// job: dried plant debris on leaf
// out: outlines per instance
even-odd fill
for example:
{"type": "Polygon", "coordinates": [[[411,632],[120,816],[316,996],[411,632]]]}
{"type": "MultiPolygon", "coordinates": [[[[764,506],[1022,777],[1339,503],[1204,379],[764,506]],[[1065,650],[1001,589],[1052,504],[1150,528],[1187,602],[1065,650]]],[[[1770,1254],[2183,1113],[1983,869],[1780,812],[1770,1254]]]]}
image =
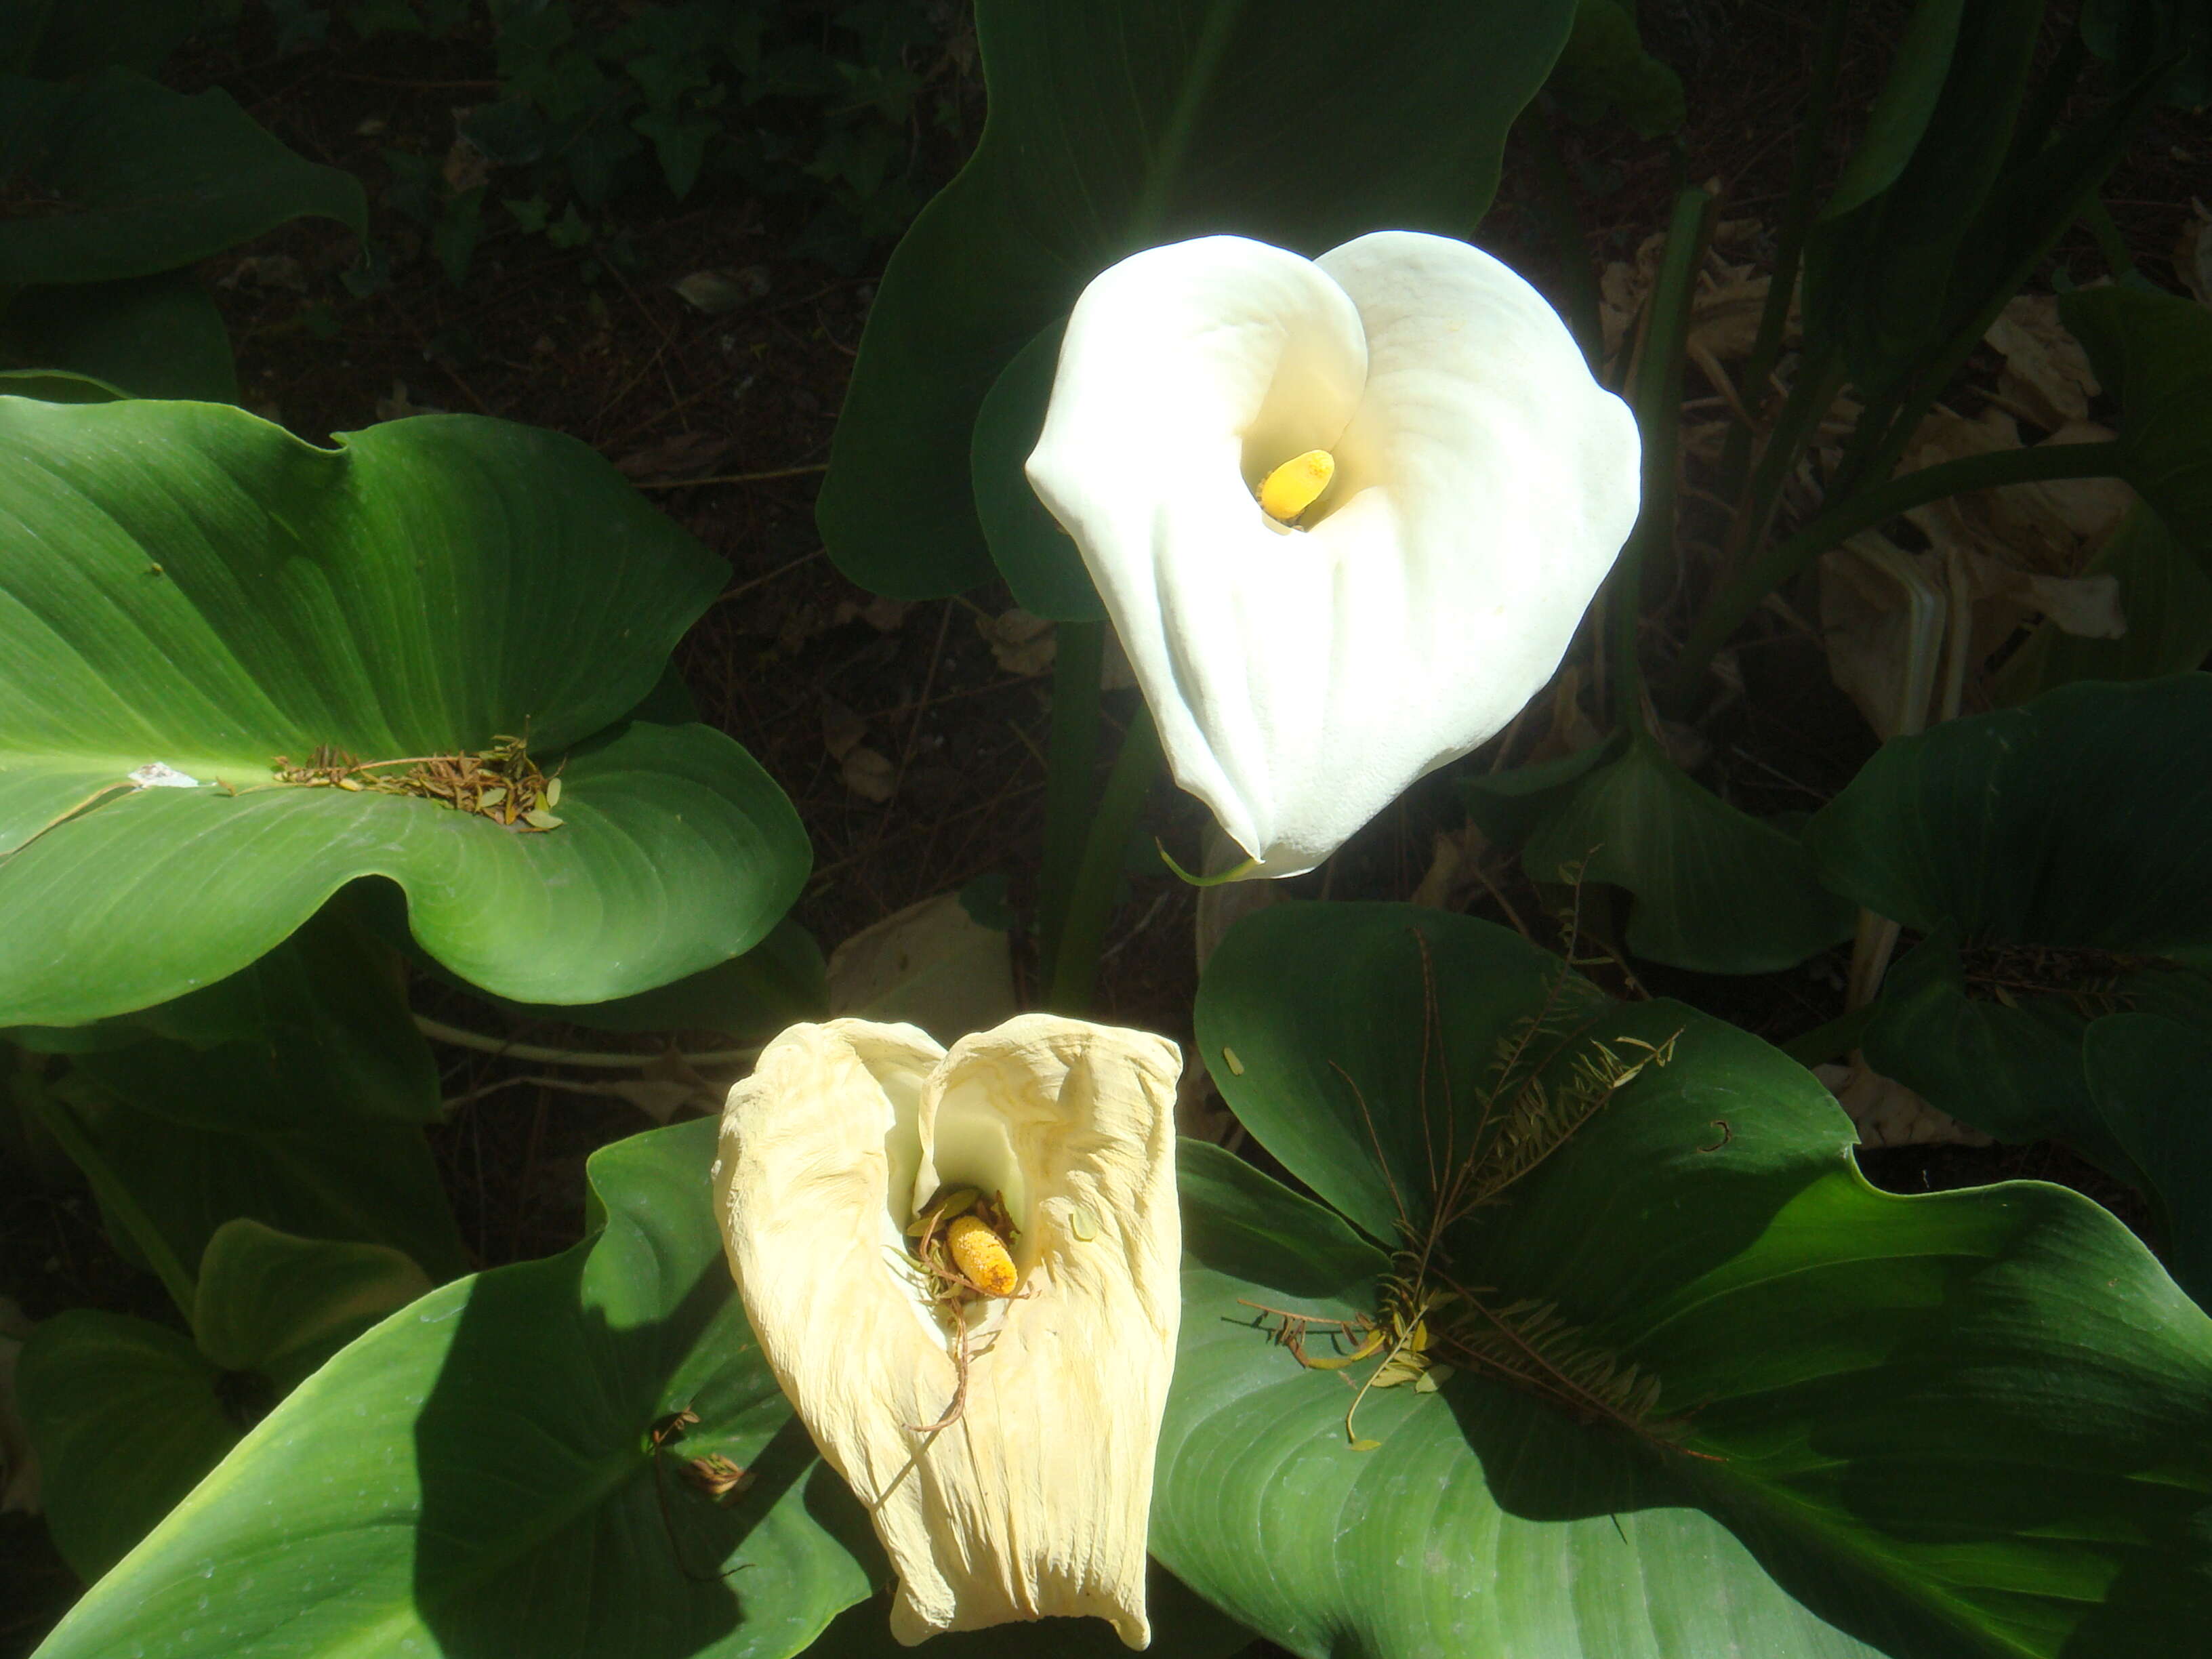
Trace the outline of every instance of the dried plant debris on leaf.
{"type": "Polygon", "coordinates": [[[487,750],[364,762],[329,745],[319,745],[301,764],[279,755],[271,764],[276,784],[416,797],[524,832],[551,830],[564,822],[554,811],[561,799],[561,777],[545,774],[528,754],[525,738],[502,735],[487,750]]]}
{"type": "MultiPolygon", "coordinates": [[[[1261,1329],[1310,1368],[1338,1370],[1374,1360],[1374,1368],[1358,1384],[1346,1416],[1346,1441],[1357,1450],[1379,1444],[1357,1432],[1356,1413],[1370,1390],[1413,1384],[1419,1392],[1432,1392],[1455,1370],[1471,1370],[1523,1387],[1583,1419],[1611,1422],[1650,1442],[1674,1443],[1688,1421],[1660,1414],[1660,1379],[1624,1358],[1542,1298],[1514,1296],[1470,1281],[1453,1258],[1447,1235],[1478,1209],[1497,1204],[1644,1072],[1672,1062],[1674,1037],[1656,1044],[1624,1035],[1607,1042],[1589,1037],[1585,1019],[1562,1008],[1559,995],[1572,969],[1563,962],[1543,1005],[1505,1034],[1481,1091],[1467,1151],[1456,1146],[1457,1115],[1447,1107],[1441,1145],[1431,1148],[1439,1177],[1427,1222],[1417,1224],[1391,1180],[1403,1243],[1378,1286],[1376,1314],[1348,1321],[1320,1318],[1251,1303],[1261,1329]],[[1308,1346],[1318,1335],[1333,1351],[1316,1354],[1308,1346]],[[1571,1048],[1577,1051],[1562,1069],[1554,1065],[1571,1048]]],[[[1421,950],[1426,1001],[1425,1033],[1437,1029],[1436,988],[1426,941],[1415,935],[1421,950]]],[[[1432,1042],[1425,1034],[1421,1087],[1425,1121],[1432,1042]]],[[[1356,1082],[1338,1068],[1370,1129],[1374,1121],[1356,1082]]],[[[1451,1085],[1436,1048],[1436,1068],[1448,1101],[1451,1085]]]]}

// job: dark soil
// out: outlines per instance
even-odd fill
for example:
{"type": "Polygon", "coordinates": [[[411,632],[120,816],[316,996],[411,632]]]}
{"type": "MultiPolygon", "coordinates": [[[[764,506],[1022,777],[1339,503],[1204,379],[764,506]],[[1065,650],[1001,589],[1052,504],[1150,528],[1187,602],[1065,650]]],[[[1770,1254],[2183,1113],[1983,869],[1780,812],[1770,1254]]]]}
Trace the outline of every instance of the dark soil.
{"type": "MultiPolygon", "coordinates": [[[[389,204],[385,149],[442,158],[454,144],[456,113],[495,91],[488,43],[386,38],[279,57],[255,9],[235,35],[189,47],[167,78],[185,90],[220,84],[293,149],[368,182],[375,239],[392,255],[390,286],[358,298],[341,281],[360,256],[350,232],[303,223],[210,262],[204,272],[232,326],[246,405],[317,441],[408,409],[475,411],[570,433],[614,460],[731,568],[728,587],[680,649],[677,663],[704,717],[744,743],[793,797],[815,842],[815,872],[795,914],[827,945],[906,905],[994,872],[1009,876],[1017,909],[1030,902],[1041,845],[1049,678],[1002,668],[977,625],[1012,605],[1001,591],[902,606],[876,605],[829,563],[813,525],[811,501],[882,258],[856,275],[791,256],[796,210],[707,181],[689,199],[623,202],[634,268],[494,228],[458,288],[389,204]],[[897,777],[888,804],[855,795],[823,740],[825,705],[854,710],[897,777]],[[758,297],[720,316],[696,311],[671,285],[707,268],[752,273],[758,297]],[[259,283],[267,255],[296,258],[307,291],[259,283]]],[[[1688,83],[1690,125],[1676,141],[1643,142],[1613,126],[1567,134],[1595,261],[1631,258],[1683,184],[1718,180],[1724,216],[1778,215],[1785,192],[1815,9],[1747,0],[1679,0],[1643,8],[1649,39],[1688,83]]],[[[484,1266],[551,1253],[580,1236],[584,1155],[648,1124],[623,1105],[525,1086],[471,1099],[436,1135],[466,1241],[484,1266]]],[[[1828,676],[1815,643],[1762,623],[1741,652],[1746,695],[1707,723],[1711,783],[1750,811],[1811,811],[1847,780],[1875,744],[1828,676]]],[[[106,1244],[95,1206],[50,1161],[27,1167],[12,1151],[0,1176],[0,1251],[11,1291],[34,1317],[85,1304],[159,1315],[160,1295],[106,1244]]],[[[1134,877],[1112,927],[1100,985],[1103,1017],[1189,1039],[1194,895],[1164,873],[1134,877]]],[[[2212,145],[2202,123],[2166,113],[2110,184],[2106,199],[2148,276],[2172,283],[2170,252],[2212,145]]],[[[1429,869],[1435,837],[1464,824],[1449,777],[1425,781],[1297,890],[1342,898],[1407,898],[1429,869]]],[[[1638,967],[1613,988],[1679,996],[1777,1042],[1811,1030],[1840,1012],[1843,951],[1787,974],[1733,981],[1638,967]]],[[[2142,1223],[2136,1197],[2060,1148],[1892,1149],[1862,1158],[1870,1179],[1910,1193],[2019,1177],[2061,1182],[2142,1223]]],[[[27,1650],[76,1592],[35,1519],[0,1516],[0,1653],[27,1650]]],[[[1559,299],[1559,256],[1536,210],[1534,163],[1516,139],[1497,204],[1474,238],[1559,299]]],[[[1858,9],[1829,145],[1832,174],[1877,82],[1906,5],[1887,0],[1858,9]]],[[[1508,858],[1492,853],[1467,911],[1544,933],[1544,907],[1508,858]]],[[[1145,825],[1178,850],[1197,847],[1203,809],[1162,787],[1145,825]]],[[[490,1056],[450,1049],[449,1094],[470,1095],[504,1074],[490,1056]]],[[[941,182],[960,161],[960,138],[939,135],[916,150],[921,174],[941,182]]],[[[1646,638],[1662,656],[1679,639],[1694,570],[1646,638]]],[[[2077,231],[2054,262],[2083,278],[2104,269],[2090,238],[2077,231]]],[[[980,124],[981,89],[964,87],[967,136],[980,124]]],[[[493,1029],[481,1007],[454,999],[453,1017],[493,1029]]],[[[1602,940],[1611,918],[1595,901],[1587,917],[1602,940]]]]}

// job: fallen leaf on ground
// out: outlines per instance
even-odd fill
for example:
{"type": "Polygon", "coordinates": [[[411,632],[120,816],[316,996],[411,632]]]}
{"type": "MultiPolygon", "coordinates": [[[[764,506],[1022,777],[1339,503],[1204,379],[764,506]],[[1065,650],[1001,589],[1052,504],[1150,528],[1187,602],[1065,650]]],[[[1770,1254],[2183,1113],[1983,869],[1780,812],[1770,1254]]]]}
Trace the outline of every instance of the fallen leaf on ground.
{"type": "Polygon", "coordinates": [[[947,1045],[972,1031],[990,1030],[1019,1012],[1007,933],[976,921],[959,893],[951,891],[909,906],[846,939],[832,951],[826,968],[831,1015],[916,1024],[947,1045]]]}
{"type": "Polygon", "coordinates": [[[1984,706],[1978,678],[1990,656],[2023,626],[2045,617],[2063,632],[2087,638],[2118,638],[2126,631],[2117,578],[2107,574],[2063,578],[2024,570],[1964,544],[1941,542],[1931,550],[1912,555],[1874,532],[1864,532],[1821,556],[1819,570],[1822,634],[1832,678],[1884,740],[1956,713],[1949,687],[1974,687],[1971,707],[1984,706]],[[1968,608],[1967,630],[1960,638],[1953,610],[1961,603],[1968,608]]]}
{"type": "Polygon", "coordinates": [[[725,434],[697,431],[679,433],[626,455],[615,463],[617,471],[632,480],[672,480],[708,472],[721,463],[736,447],[735,439],[725,434]]]}
{"type": "Polygon", "coordinates": [[[305,294],[310,286],[300,260],[289,255],[258,255],[243,257],[235,261],[229,271],[216,282],[216,288],[233,290],[243,286],[285,289],[305,294]]]}
{"type": "Polygon", "coordinates": [[[405,418],[414,416],[445,412],[436,406],[413,402],[404,381],[394,380],[389,398],[377,399],[374,404],[374,418],[379,422],[405,418]]]}
{"type": "MultiPolygon", "coordinates": [[[[2024,568],[2061,576],[2078,575],[2098,544],[2116,528],[2135,498],[2129,486],[2116,477],[2037,482],[1951,496],[1912,509],[1905,515],[1936,546],[1966,546],[2024,568]]],[[[2007,411],[1992,406],[1972,421],[1940,406],[1921,425],[1906,453],[1907,471],[1984,453],[2021,447],[2017,422],[2007,411]]],[[[2105,441],[2116,435],[2106,427],[2075,422],[2054,431],[2046,445],[2105,441]]]]}
{"type": "Polygon", "coordinates": [[[2023,294],[2014,297],[1985,331],[1984,340],[2006,359],[1999,378],[1998,394],[2036,424],[2051,430],[2087,420],[2090,399],[2100,390],[2082,346],[2060,323],[2056,296],[2023,294]]]}
{"type": "Polygon", "coordinates": [[[863,621],[879,633],[887,634],[896,631],[902,625],[909,607],[908,603],[876,595],[864,604],[848,599],[840,601],[832,616],[836,626],[856,619],[863,621]]]}
{"type": "Polygon", "coordinates": [[[1866,1146],[1951,1145],[1984,1146],[1994,1144],[1992,1138],[1950,1117],[1895,1080],[1874,1073],[1856,1054],[1849,1064],[1825,1064],[1813,1067],[1814,1073],[1832,1092],[1858,1129],[1860,1144],[1866,1146]]]}
{"type": "Polygon", "coordinates": [[[1016,607],[995,617],[977,617],[977,632],[989,643],[994,658],[1003,671],[1018,675],[1036,675],[1048,669],[1054,659],[1056,647],[1054,623],[1016,607]]]}
{"type": "Polygon", "coordinates": [[[832,757],[842,761],[860,743],[866,732],[866,722],[856,712],[836,698],[826,696],[823,699],[821,721],[824,745],[832,757]]]}
{"type": "Polygon", "coordinates": [[[892,762],[875,750],[863,746],[852,748],[842,757],[842,775],[850,792],[874,803],[889,802],[896,789],[896,770],[892,762]]]}
{"type": "Polygon", "coordinates": [[[708,315],[722,315],[767,295],[770,284],[765,267],[750,264],[728,273],[712,270],[696,270],[670,284],[675,292],[695,308],[708,315]]]}

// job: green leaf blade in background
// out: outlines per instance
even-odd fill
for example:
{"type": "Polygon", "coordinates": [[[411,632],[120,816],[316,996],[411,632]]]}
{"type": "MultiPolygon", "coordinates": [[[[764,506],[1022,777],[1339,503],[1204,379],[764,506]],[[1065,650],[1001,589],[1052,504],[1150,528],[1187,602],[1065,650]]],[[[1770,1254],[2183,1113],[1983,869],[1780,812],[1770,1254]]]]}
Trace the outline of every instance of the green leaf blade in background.
{"type": "Polygon", "coordinates": [[[94,1579],[118,1560],[237,1443],[242,1427],[218,1396],[223,1373],[183,1334],[140,1318],[80,1307],[40,1322],[26,1345],[16,1375],[21,1408],[40,1463],[47,1522],[55,1547],[78,1575],[94,1579]]]}
{"type": "Polygon", "coordinates": [[[219,1650],[239,1659],[306,1653],[523,1652],[544,1659],[785,1656],[802,1650],[840,1609],[871,1594],[865,1520],[799,1427],[751,1338],[725,1264],[706,1193],[716,1125],[702,1119],[603,1149],[589,1166],[600,1231],[561,1256],[496,1270],[436,1291],[370,1331],[302,1384],[145,1541],[84,1597],[38,1651],[46,1659],[143,1650],[146,1659],[219,1650]],[[713,1451],[750,1469],[755,1485],[725,1508],[681,1478],[684,1460],[713,1451]],[[655,1458],[649,1431],[684,1407],[702,1419],[655,1458]]]}
{"type": "Polygon", "coordinates": [[[1049,399],[1063,329],[1054,324],[1016,353],[982,400],[976,415],[970,459],[975,511],[993,559],[1022,609],[1056,621],[1103,620],[1105,611],[1076,545],[1036,495],[1025,473],[1025,462],[1036,446],[1049,399]]]}
{"type": "Polygon", "coordinates": [[[1470,780],[1472,808],[1486,828],[1523,825],[1522,865],[1532,880],[1550,882],[1593,881],[1620,886],[1635,897],[1626,939],[1635,955],[1663,963],[1703,972],[1746,974],[1784,970],[1850,936],[1851,908],[1823,887],[1802,845],[1787,832],[1734,808],[1696,782],[1649,738],[1638,737],[1611,760],[1583,770],[1572,757],[1554,765],[1560,780],[1540,805],[1500,791],[1500,778],[1470,780]]]}
{"type": "Polygon", "coordinates": [[[970,488],[969,450],[977,414],[995,380],[1024,344],[1066,312],[1091,276],[1141,248],[1205,234],[1239,234],[1313,254],[1378,227],[1466,235],[1494,192],[1506,130],[1547,74],[1572,24],[1573,0],[1514,4],[1491,0],[1444,12],[1407,0],[1351,9],[1324,0],[1245,7],[1229,0],[1091,0],[1050,7],[984,0],[975,21],[991,105],[976,155],[925,209],[893,255],[871,313],[817,507],[831,558],[863,587],[902,598],[939,597],[988,579],[993,568],[970,488]]]}
{"type": "Polygon", "coordinates": [[[2060,301],[2061,319],[2085,346],[2101,385],[2122,404],[2123,473],[2161,518],[2172,538],[2212,577],[2212,311],[2175,295],[2117,284],[2112,288],[2069,293],[2060,301]]]}
{"type": "Polygon", "coordinates": [[[2082,574],[2086,576],[2110,575],[2116,581],[2127,631],[2118,639],[2095,639],[2067,634],[2046,618],[1996,672],[1990,689],[1999,707],[2024,702],[2058,685],[2088,680],[2130,680],[2156,678],[2197,669],[2212,652],[2212,576],[2179,547],[2165,522],[2138,500],[2098,549],[2082,574]]]}
{"type": "Polygon", "coordinates": [[[108,68],[68,87],[0,76],[0,107],[20,112],[13,122],[0,121],[0,173],[25,173],[33,185],[70,210],[0,219],[0,286],[102,282],[174,270],[302,216],[331,217],[365,234],[367,198],[350,173],[306,161],[254,123],[224,91],[180,94],[125,68],[108,68]]]}
{"type": "Polygon", "coordinates": [[[2104,1125],[2147,1178],[2145,1183],[2164,1220],[2173,1275],[2202,1306],[2212,1310],[2212,1042],[2202,1021],[2188,1024],[2145,1012],[2111,1014],[2090,1025],[2082,1046],[2088,1087],[2104,1125]]]}
{"type": "Polygon", "coordinates": [[[89,376],[143,397],[234,402],[239,393],[230,345],[220,312],[191,271],[184,270],[104,283],[40,287],[16,295],[0,313],[0,356],[32,367],[89,376]]]}
{"type": "Polygon", "coordinates": [[[1922,0],[1894,54],[1890,76],[1869,117],[1868,135],[1816,222],[1806,248],[1804,313],[1808,356],[1839,350],[1856,384],[1870,390],[1889,387],[1917,367],[1916,357],[1945,336],[1948,317],[1929,296],[1945,293],[1969,229],[2004,169],[2045,1],[2006,0],[1971,7],[1954,0],[1922,0]]]}
{"type": "Polygon", "coordinates": [[[1370,1313],[1382,1256],[1255,1175],[1188,1158],[1192,1255],[1183,1342],[1156,1504],[1156,1547],[1170,1569],[1251,1626],[1302,1654],[1532,1651],[1565,1659],[1703,1659],[1711,1653],[2069,1656],[2148,1659],[2188,1646],[2212,1613],[2212,1325],[2110,1215],[2063,1189],[2021,1185],[1905,1200],[1875,1192],[1849,1164],[1850,1127],[1824,1088],[1774,1049],[1680,1004],[1613,1004],[1515,934],[1410,906],[1280,906],[1239,923],[1207,966],[1197,1014],[1200,1048],[1238,1118],[1288,1167],[1381,1239],[1425,1222],[1449,1146],[1475,1147],[1541,1083],[1556,1103],[1588,1065],[1648,1063],[1540,1163],[1447,1231],[1443,1247],[1474,1295],[1526,1338],[1519,1351],[1585,1356],[1599,1380],[1628,1364],[1659,1387],[1653,1416],[1586,1421],[1476,1367],[1430,1393],[1371,1390],[1358,1408],[1370,1453],[1345,1444],[1345,1376],[1304,1370],[1238,1300],[1340,1318],[1370,1313]],[[1524,1303],[1546,1310],[1565,1333],[1528,1334],[1524,1303]],[[1515,1081],[1493,1097],[1503,1039],[1515,1081]]]}
{"type": "Polygon", "coordinates": [[[2114,1012],[2137,1012],[2196,1024],[2212,1013],[2212,778],[2190,759],[2212,744],[2212,675],[2190,673],[2124,683],[2073,682],[2018,707],[1957,720],[1887,744],[1806,830],[1824,880],[1838,892],[1925,938],[1889,970],[1863,1041],[1869,1062],[1954,1117],[2007,1140],[2060,1139],[2138,1187],[2146,1176],[2098,1113],[2083,1069],[2082,1041],[2093,1021],[2114,1012]]]}
{"type": "Polygon", "coordinates": [[[349,880],[384,875],[407,890],[416,937],[461,975],[519,1000],[595,1002],[633,994],[739,955],[766,933],[795,896],[810,855],[795,811],[743,749],[710,728],[630,723],[594,740],[651,690],[676,640],[721,586],[722,568],[580,444],[550,434],[458,416],[389,422],[320,451],[240,411],[197,404],[52,405],[0,401],[0,481],[13,504],[0,616],[0,923],[35,946],[0,963],[0,1023],[69,1025],[167,1000],[240,969],[288,935],[349,880]],[[526,735],[540,760],[562,768],[562,828],[530,835],[419,798],[274,785],[273,757],[303,760],[323,744],[372,761],[483,750],[501,734],[526,735]],[[198,781],[198,787],[126,788],[128,773],[155,761],[198,781]]]}
{"type": "Polygon", "coordinates": [[[2212,745],[2212,676],[2193,673],[2125,684],[2081,684],[2062,687],[2021,708],[1954,721],[1886,744],[1805,832],[1825,881],[1857,903],[1923,933],[1952,921],[1973,939],[2185,957],[2212,948],[2212,774],[2186,761],[2212,745]]]}
{"type": "Polygon", "coordinates": [[[190,1339],[148,1321],[94,1310],[72,1309],[38,1326],[26,1346],[19,1374],[24,1420],[41,1462],[46,1510],[57,1546],[80,1576],[94,1580],[125,1553],[234,1447],[251,1424],[337,1346],[430,1289],[420,1268],[401,1254],[376,1246],[325,1243],[236,1220],[220,1230],[201,1266],[190,1339]]]}

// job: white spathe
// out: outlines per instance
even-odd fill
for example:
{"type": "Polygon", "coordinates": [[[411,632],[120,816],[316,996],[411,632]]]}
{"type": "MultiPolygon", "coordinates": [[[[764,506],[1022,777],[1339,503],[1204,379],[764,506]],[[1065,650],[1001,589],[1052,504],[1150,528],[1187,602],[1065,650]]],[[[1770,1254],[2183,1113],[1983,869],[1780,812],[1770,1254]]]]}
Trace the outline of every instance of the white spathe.
{"type": "Polygon", "coordinates": [[[908,1645],[938,1633],[1061,1613],[1106,1618],[1129,1647],[1146,1645],[1146,1535],[1156,1446],[1173,1366],[1180,1309],[1180,1227],[1175,1183],[1173,1107],[1182,1056],[1172,1042],[1145,1033],[1032,1013],[942,1048],[918,1027],[847,1019],[789,1027],[729,1095],[713,1179],[727,1258],[763,1352],[822,1453],[862,1499],[899,1577],[890,1632],[908,1645]],[[1001,1192],[1016,1225],[1017,1297],[971,1309],[969,1375],[963,1413],[935,1432],[958,1388],[956,1346],[907,1258],[906,1224],[942,1185],[1001,1192]]]}
{"type": "Polygon", "coordinates": [[[1279,878],[1312,869],[1417,779],[1499,732],[1551,675],[1638,515],[1641,447],[1627,406],[1596,385],[1567,329],[1536,291],[1498,260],[1462,242],[1419,233],[1383,230],[1311,259],[1243,238],[1215,236],[1141,252],[1096,277],[1071,313],[1041,440],[1026,464],[1032,487],[1079,547],[1158,724],[1173,775],[1257,862],[1243,874],[1279,878]],[[1294,528],[1266,515],[1254,493],[1274,466],[1313,448],[1331,452],[1336,476],[1294,528]]]}

